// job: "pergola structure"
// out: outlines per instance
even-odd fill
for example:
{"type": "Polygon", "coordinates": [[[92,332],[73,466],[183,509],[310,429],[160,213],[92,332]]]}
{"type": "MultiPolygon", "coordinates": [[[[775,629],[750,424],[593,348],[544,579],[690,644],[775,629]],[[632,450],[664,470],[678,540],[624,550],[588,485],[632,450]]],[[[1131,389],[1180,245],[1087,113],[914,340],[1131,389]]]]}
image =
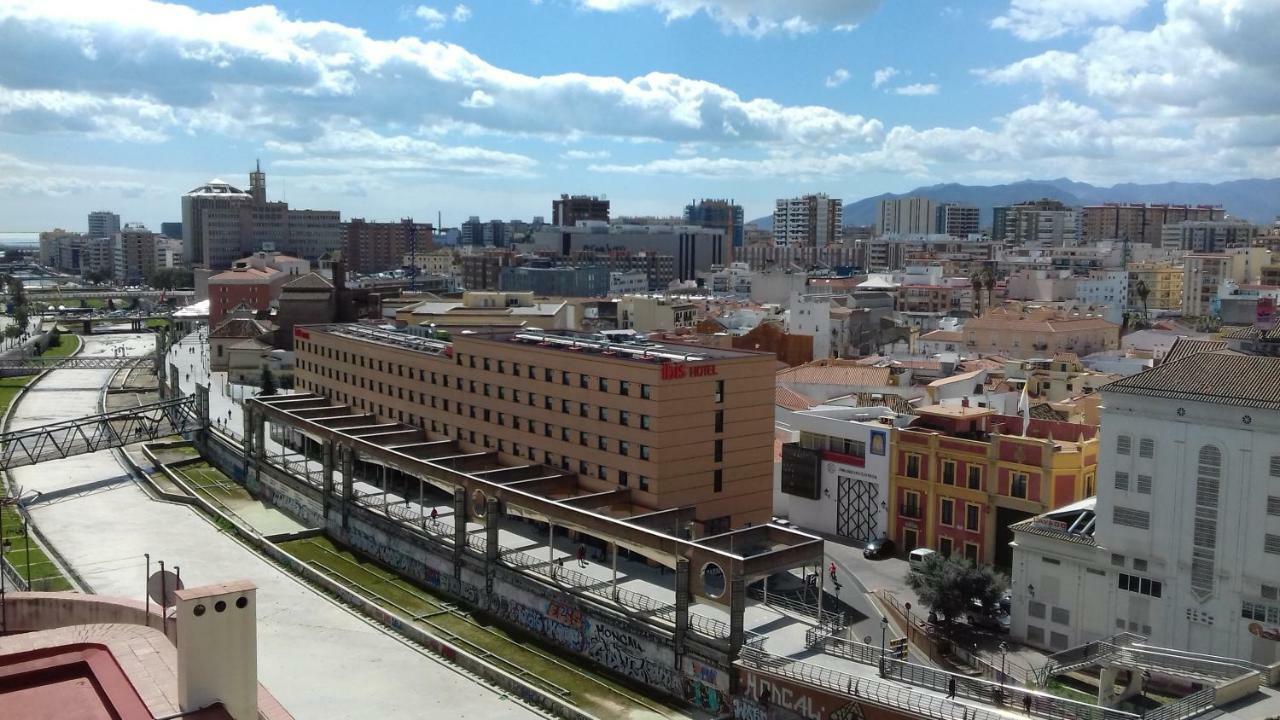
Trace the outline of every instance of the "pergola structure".
{"type": "MultiPolygon", "coordinates": [[[[775,573],[823,564],[823,539],[769,523],[696,539],[686,537],[694,515],[694,507],[659,509],[638,504],[629,488],[620,486],[606,492],[580,487],[577,475],[541,464],[503,465],[496,450],[468,450],[452,439],[431,440],[421,428],[382,420],[314,393],[250,398],[245,402],[245,456],[249,466],[260,466],[266,456],[266,422],[297,433],[319,445],[325,514],[337,503],[344,525],[354,504],[353,485],[357,461],[397,471],[402,479],[441,489],[453,496],[455,516],[485,525],[487,560],[499,561],[498,529],[504,514],[546,523],[552,531],[567,528],[608,543],[614,565],[615,598],[617,549],[622,548],[674,570],[676,597],[675,626],[678,647],[689,627],[689,602],[695,597],[726,606],[729,614],[728,651],[734,658],[743,644],[746,585],[775,573]]],[[[466,522],[453,523],[455,563],[466,546],[466,522]]]]}

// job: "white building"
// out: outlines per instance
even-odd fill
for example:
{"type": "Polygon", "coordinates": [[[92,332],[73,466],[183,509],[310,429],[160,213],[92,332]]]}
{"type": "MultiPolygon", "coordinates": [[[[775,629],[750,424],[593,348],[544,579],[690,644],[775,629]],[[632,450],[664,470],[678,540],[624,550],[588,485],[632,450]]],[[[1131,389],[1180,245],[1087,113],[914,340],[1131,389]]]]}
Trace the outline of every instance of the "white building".
{"type": "Polygon", "coordinates": [[[93,211],[88,214],[88,238],[103,238],[112,237],[121,231],[121,220],[118,214],[108,211],[93,211]]]}
{"type": "Polygon", "coordinates": [[[842,333],[841,323],[833,323],[831,309],[831,296],[793,293],[787,304],[786,319],[786,332],[793,334],[813,336],[813,358],[818,359],[832,357],[833,350],[845,347],[848,337],[842,333]]]}
{"type": "Polygon", "coordinates": [[[823,247],[838,244],[842,237],[843,215],[841,199],[830,198],[825,194],[812,194],[799,197],[777,200],[773,221],[774,242],[779,245],[803,245],[823,247]]]}
{"type": "Polygon", "coordinates": [[[1012,634],[1030,644],[1055,650],[1102,638],[1123,630],[1145,634],[1154,645],[1268,663],[1280,660],[1280,358],[1208,352],[1191,355],[1104,386],[1097,501],[1090,500],[1014,525],[1012,634]]]}
{"type": "Polygon", "coordinates": [[[878,236],[893,234],[898,235],[943,233],[942,229],[938,227],[938,202],[925,197],[905,197],[894,199],[885,199],[878,202],[877,216],[874,234],[878,236]]]}
{"type": "Polygon", "coordinates": [[[863,541],[884,536],[888,530],[887,503],[889,496],[888,442],[895,414],[886,407],[850,407],[823,405],[808,410],[794,411],[779,410],[777,422],[779,433],[795,445],[784,445],[782,462],[775,467],[774,514],[787,516],[790,522],[802,528],[863,541]]]}
{"type": "Polygon", "coordinates": [[[645,293],[648,289],[648,274],[639,271],[625,272],[614,271],[609,273],[609,296],[614,297],[628,294],[645,293]]]}
{"type": "Polygon", "coordinates": [[[1096,307],[1100,309],[1105,308],[1104,315],[1109,322],[1120,324],[1128,304],[1129,290],[1129,273],[1125,270],[1093,271],[1088,278],[1075,279],[1075,300],[1077,304],[1096,307]]]}

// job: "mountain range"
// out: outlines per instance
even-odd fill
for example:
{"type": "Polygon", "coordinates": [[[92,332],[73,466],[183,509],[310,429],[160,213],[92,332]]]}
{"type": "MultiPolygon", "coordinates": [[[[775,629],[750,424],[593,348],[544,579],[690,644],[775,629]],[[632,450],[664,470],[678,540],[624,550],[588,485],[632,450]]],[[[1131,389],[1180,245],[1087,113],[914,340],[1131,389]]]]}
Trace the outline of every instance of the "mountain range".
{"type": "MultiPolygon", "coordinates": [[[[972,204],[980,208],[981,224],[990,225],[992,207],[1045,198],[1058,200],[1068,205],[1077,206],[1107,202],[1197,204],[1223,205],[1228,215],[1267,225],[1280,216],[1280,179],[1251,179],[1214,183],[1192,183],[1176,182],[1153,184],[1126,183],[1105,187],[1060,178],[1052,180],[1027,180],[1007,184],[983,186],[950,183],[919,187],[907,193],[887,193],[844,204],[843,215],[845,225],[869,225],[875,223],[878,201],[913,196],[923,196],[935,200],[972,204]]],[[[772,215],[752,221],[763,229],[772,229],[772,215]]]]}

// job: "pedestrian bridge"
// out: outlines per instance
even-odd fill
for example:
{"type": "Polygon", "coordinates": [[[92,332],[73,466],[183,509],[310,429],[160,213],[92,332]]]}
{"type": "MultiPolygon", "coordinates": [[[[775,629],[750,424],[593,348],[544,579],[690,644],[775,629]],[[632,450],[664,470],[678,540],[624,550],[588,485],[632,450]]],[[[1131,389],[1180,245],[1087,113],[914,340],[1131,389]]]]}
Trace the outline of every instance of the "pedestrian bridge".
{"type": "Polygon", "coordinates": [[[0,434],[0,470],[6,470],[156,439],[200,429],[202,421],[197,410],[195,397],[183,397],[138,406],[4,433],[0,434]]]}
{"type": "Polygon", "coordinates": [[[96,370],[109,369],[123,369],[148,360],[148,357],[126,356],[93,356],[47,357],[36,357],[6,358],[0,359],[0,376],[34,374],[51,368],[64,369],[96,370]]]}

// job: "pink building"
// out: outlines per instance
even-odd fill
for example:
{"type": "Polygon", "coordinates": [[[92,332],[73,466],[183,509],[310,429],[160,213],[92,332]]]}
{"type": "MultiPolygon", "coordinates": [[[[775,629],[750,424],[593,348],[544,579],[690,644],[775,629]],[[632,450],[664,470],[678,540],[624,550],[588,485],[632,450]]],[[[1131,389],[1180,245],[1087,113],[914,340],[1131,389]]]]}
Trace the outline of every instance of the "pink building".
{"type": "Polygon", "coordinates": [[[286,283],[310,272],[310,264],[306,260],[271,252],[259,252],[252,256],[236,261],[230,269],[210,277],[208,282],[210,303],[209,314],[210,327],[215,327],[235,308],[242,304],[259,312],[269,311],[279,299],[283,287],[286,283]]]}

